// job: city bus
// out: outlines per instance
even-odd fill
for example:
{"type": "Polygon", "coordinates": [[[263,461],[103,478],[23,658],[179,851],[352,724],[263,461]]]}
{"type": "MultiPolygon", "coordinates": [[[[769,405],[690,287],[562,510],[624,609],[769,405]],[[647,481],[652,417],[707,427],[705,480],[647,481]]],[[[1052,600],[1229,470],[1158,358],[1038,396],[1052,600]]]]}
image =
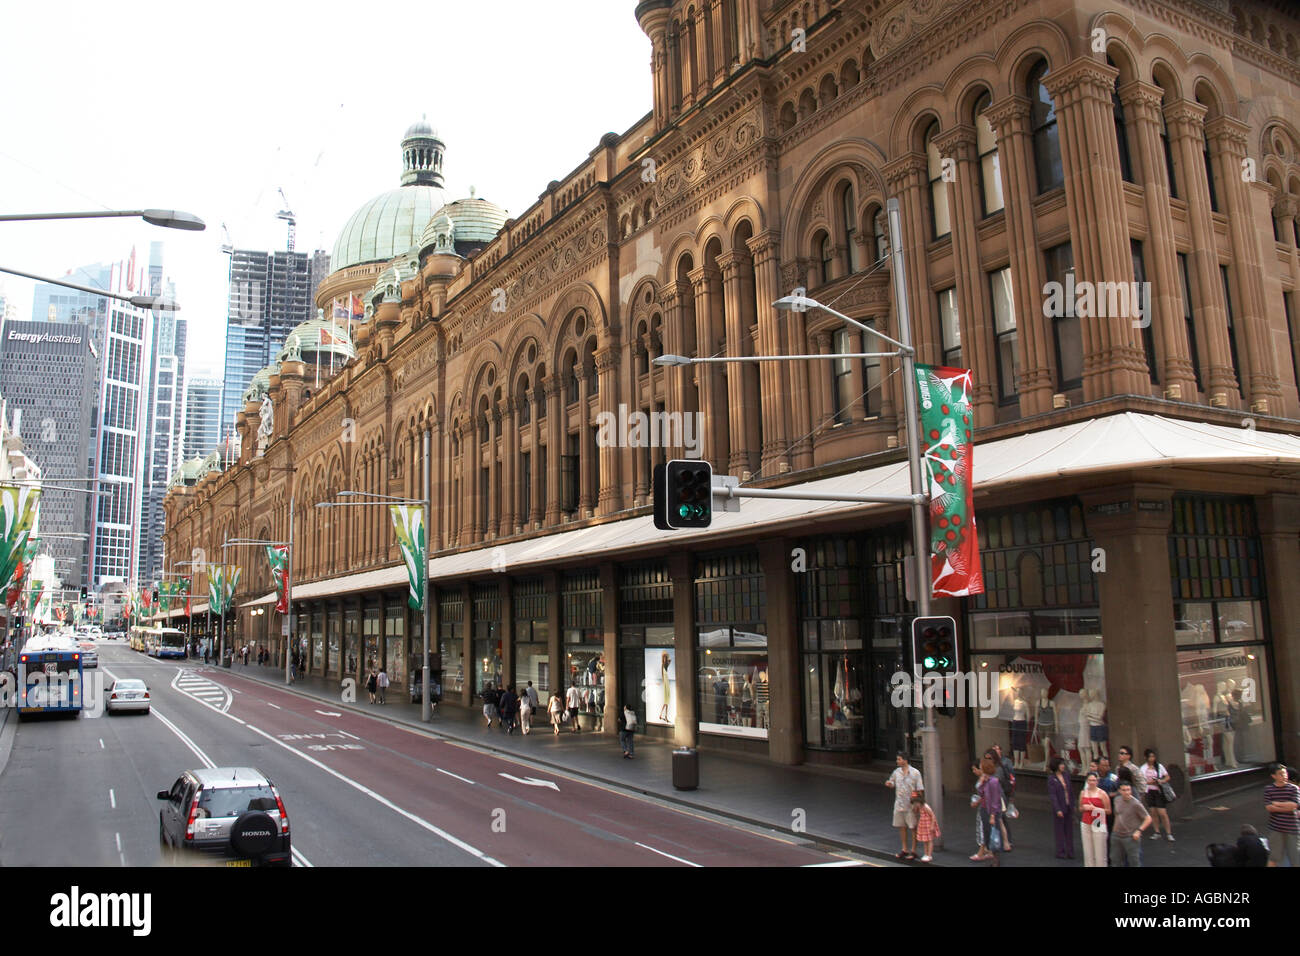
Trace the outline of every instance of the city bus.
{"type": "Polygon", "coordinates": [[[48,713],[80,714],[83,706],[83,664],[81,651],[68,639],[53,637],[35,637],[30,639],[18,654],[17,667],[17,706],[19,717],[48,713]]]}
{"type": "Polygon", "coordinates": [[[148,656],[159,658],[184,658],[186,654],[186,641],[184,633],[178,628],[141,628],[145,651],[148,656]]]}

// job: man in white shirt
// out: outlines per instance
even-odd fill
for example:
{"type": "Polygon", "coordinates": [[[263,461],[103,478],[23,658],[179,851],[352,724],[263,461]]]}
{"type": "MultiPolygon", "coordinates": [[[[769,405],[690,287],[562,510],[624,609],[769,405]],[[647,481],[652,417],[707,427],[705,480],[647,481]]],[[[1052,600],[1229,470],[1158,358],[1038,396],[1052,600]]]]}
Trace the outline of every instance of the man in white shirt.
{"type": "Polygon", "coordinates": [[[578,711],[581,704],[581,694],[576,685],[570,685],[566,694],[566,701],[568,712],[568,717],[572,727],[572,732],[576,733],[579,732],[578,721],[578,711]]]}
{"type": "Polygon", "coordinates": [[[531,680],[527,682],[526,694],[530,700],[531,708],[535,711],[540,710],[540,701],[538,693],[531,680]]]}
{"type": "Polygon", "coordinates": [[[913,792],[920,792],[924,789],[922,777],[919,771],[911,767],[908,755],[900,751],[896,756],[897,767],[886,782],[886,786],[893,790],[895,794],[893,825],[899,830],[901,849],[896,855],[896,859],[915,859],[915,833],[917,821],[911,809],[911,799],[913,792]]]}
{"type": "Polygon", "coordinates": [[[390,684],[390,681],[385,669],[381,668],[377,676],[376,684],[378,691],[378,695],[379,703],[386,703],[386,691],[390,684]]]}

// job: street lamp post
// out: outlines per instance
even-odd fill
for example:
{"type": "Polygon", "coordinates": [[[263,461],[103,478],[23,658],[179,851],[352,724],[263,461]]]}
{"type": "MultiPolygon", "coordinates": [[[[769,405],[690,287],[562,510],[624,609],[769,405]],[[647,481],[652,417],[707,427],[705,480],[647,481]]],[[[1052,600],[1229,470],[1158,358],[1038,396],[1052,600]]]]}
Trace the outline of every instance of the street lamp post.
{"type": "Polygon", "coordinates": [[[0,222],[100,218],[131,218],[138,217],[153,225],[187,231],[203,231],[206,227],[202,219],[192,214],[177,210],[154,209],[142,210],[114,210],[12,214],[0,214],[0,222]]]}
{"type": "Polygon", "coordinates": [[[87,286],[0,266],[1,272],[37,281],[69,288],[94,295],[126,302],[138,308],[149,310],[170,311],[178,311],[180,307],[173,301],[161,296],[147,295],[129,296],[93,287],[87,286]]]}
{"type": "Polygon", "coordinates": [[[425,429],[423,436],[423,500],[352,491],[343,491],[338,493],[340,497],[362,497],[376,500],[349,502],[318,502],[316,508],[386,506],[395,504],[406,505],[421,505],[424,510],[424,557],[418,570],[423,579],[423,659],[421,672],[422,682],[422,721],[431,722],[432,710],[429,661],[432,624],[432,603],[428,585],[428,555],[430,550],[432,514],[431,477],[431,430],[425,429]]]}

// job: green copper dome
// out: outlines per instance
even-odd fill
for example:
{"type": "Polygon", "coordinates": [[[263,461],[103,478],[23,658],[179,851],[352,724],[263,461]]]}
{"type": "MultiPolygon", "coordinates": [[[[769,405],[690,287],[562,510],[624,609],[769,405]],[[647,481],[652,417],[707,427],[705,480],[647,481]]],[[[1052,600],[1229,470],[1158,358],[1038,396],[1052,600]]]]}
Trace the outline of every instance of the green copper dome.
{"type": "Polygon", "coordinates": [[[251,401],[260,401],[269,389],[271,375],[278,373],[281,364],[277,361],[258,371],[253,377],[243,394],[244,403],[251,401]]]}
{"type": "Polygon", "coordinates": [[[355,349],[346,323],[334,323],[324,317],[322,312],[318,309],[318,317],[300,324],[291,331],[277,357],[277,362],[284,361],[296,346],[304,362],[316,361],[308,356],[334,354],[345,359],[355,358],[355,349]]]}

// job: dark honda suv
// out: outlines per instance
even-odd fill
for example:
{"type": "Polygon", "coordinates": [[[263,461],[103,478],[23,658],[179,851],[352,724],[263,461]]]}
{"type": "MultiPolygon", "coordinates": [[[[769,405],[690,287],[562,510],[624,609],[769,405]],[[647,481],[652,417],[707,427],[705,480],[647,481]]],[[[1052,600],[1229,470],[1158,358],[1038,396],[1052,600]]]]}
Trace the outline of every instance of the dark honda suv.
{"type": "Polygon", "coordinates": [[[250,768],[215,768],[185,771],[168,790],[158,790],[157,798],[167,802],[160,813],[160,845],[165,862],[176,864],[184,851],[196,853],[196,861],[236,866],[292,866],[289,820],[282,800],[273,783],[260,771],[250,768]]]}

